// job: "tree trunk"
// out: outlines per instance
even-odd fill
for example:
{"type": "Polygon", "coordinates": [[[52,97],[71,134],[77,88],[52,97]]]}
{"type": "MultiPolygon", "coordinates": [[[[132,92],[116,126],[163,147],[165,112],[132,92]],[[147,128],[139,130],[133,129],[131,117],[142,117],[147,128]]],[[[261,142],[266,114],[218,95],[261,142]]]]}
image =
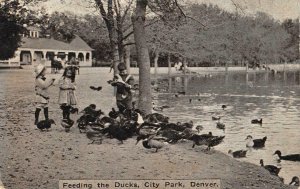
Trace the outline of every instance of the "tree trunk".
{"type": "Polygon", "coordinates": [[[168,75],[171,75],[171,65],[170,56],[171,56],[169,52],[168,54],[168,59],[167,57],[168,63],[168,75]]]}
{"type": "Polygon", "coordinates": [[[125,53],[125,62],[128,74],[130,74],[130,46],[126,46],[125,49],[126,50],[125,53]]]}
{"type": "Polygon", "coordinates": [[[111,49],[113,58],[113,62],[114,74],[118,73],[118,71],[117,67],[119,62],[120,62],[118,48],[117,32],[114,25],[113,8],[112,6],[113,4],[112,0],[108,0],[108,8],[107,15],[109,26],[108,28],[110,41],[111,49]]]}
{"type": "Polygon", "coordinates": [[[158,64],[159,52],[157,48],[155,51],[154,63],[155,71],[155,77],[157,77],[158,71],[157,73],[158,69],[157,71],[158,67],[158,64]]]}
{"type": "Polygon", "coordinates": [[[146,115],[151,113],[152,111],[151,87],[151,83],[150,78],[151,80],[150,69],[150,61],[147,44],[146,39],[144,26],[145,22],[146,9],[147,5],[147,0],[136,0],[136,8],[135,13],[132,17],[133,26],[135,43],[136,43],[137,55],[137,59],[139,67],[139,87],[140,85],[139,92],[139,109],[145,113],[146,115]]]}

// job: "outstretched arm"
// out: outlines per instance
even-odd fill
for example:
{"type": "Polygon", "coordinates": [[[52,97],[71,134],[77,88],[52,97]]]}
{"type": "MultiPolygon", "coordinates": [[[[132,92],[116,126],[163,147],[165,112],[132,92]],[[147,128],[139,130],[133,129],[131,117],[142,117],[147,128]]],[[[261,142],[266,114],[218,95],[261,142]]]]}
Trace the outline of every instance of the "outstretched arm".
{"type": "Polygon", "coordinates": [[[54,84],[55,79],[47,80],[48,79],[44,80],[40,78],[37,78],[36,81],[36,85],[41,88],[44,89],[48,88],[49,87],[54,84]]]}

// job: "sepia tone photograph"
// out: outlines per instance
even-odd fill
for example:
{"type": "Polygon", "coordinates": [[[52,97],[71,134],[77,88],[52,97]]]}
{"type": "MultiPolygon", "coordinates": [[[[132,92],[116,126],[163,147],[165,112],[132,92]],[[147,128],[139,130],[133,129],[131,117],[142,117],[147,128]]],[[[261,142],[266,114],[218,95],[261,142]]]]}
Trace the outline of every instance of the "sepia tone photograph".
{"type": "Polygon", "coordinates": [[[0,189],[155,189],[300,189],[300,0],[0,0],[0,189]]]}

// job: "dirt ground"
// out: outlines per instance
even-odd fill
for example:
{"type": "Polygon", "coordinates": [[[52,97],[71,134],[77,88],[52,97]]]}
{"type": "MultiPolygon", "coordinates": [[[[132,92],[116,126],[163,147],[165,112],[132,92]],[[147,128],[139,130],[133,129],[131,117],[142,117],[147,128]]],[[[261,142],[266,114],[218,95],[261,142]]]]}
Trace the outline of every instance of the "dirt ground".
{"type": "MultiPolygon", "coordinates": [[[[5,188],[16,189],[57,189],[59,181],[68,179],[77,180],[86,179],[90,180],[113,179],[221,179],[221,188],[236,189],[249,188],[284,189],[294,187],[284,185],[278,177],[272,176],[263,168],[252,164],[238,161],[227,155],[217,151],[205,152],[202,147],[192,148],[191,142],[183,142],[173,145],[167,145],[156,153],[152,150],[143,148],[141,144],[135,145],[135,138],[129,139],[122,144],[114,139],[104,139],[102,144],[87,144],[92,142],[74,126],[67,134],[60,125],[61,111],[57,103],[58,93],[58,86],[50,88],[50,116],[58,123],[48,132],[41,132],[34,126],[34,98],[33,87],[34,78],[30,70],[13,70],[15,71],[1,73],[0,103],[0,146],[1,152],[0,167],[1,179],[5,188]]],[[[93,102],[107,113],[114,103],[114,99],[112,95],[112,88],[105,83],[112,77],[107,70],[92,69],[82,69],[81,73],[77,78],[78,87],[77,92],[80,103],[78,107],[82,108],[93,102]],[[103,86],[103,90],[99,92],[88,90],[90,85],[103,86]]],[[[48,76],[59,78],[58,74],[48,76]]],[[[39,116],[43,119],[43,113],[39,116]]]]}

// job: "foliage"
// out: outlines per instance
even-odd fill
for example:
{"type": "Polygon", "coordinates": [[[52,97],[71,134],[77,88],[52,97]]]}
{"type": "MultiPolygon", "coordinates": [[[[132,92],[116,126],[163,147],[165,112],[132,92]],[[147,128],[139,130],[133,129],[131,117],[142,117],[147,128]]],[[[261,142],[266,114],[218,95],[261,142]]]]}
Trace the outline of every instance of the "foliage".
{"type": "Polygon", "coordinates": [[[254,17],[246,16],[234,13],[230,13],[223,10],[216,6],[203,4],[195,4],[185,7],[184,11],[188,18],[193,18],[187,20],[179,25],[175,22],[169,20],[167,25],[160,21],[151,26],[147,29],[148,41],[153,50],[159,49],[159,52],[177,54],[188,59],[193,62],[202,63],[210,62],[214,64],[225,62],[242,62],[247,61],[252,64],[270,62],[279,62],[285,60],[291,61],[295,59],[298,51],[296,47],[298,39],[296,39],[299,34],[299,30],[295,23],[298,22],[287,21],[281,25],[281,24],[273,19],[267,14],[260,12],[254,17]]]}
{"type": "Polygon", "coordinates": [[[0,42],[1,40],[0,47],[0,59],[8,59],[13,57],[16,50],[20,45],[21,41],[21,35],[24,31],[23,22],[25,25],[24,14],[25,14],[27,10],[18,3],[18,1],[10,0],[6,0],[0,3],[0,42]]]}

